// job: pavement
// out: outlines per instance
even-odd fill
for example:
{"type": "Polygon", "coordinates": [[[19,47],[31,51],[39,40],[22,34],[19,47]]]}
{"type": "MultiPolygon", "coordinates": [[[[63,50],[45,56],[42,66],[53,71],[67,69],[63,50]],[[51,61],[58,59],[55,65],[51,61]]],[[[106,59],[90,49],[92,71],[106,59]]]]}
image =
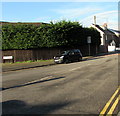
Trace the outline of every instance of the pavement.
{"type": "MultiPolygon", "coordinates": [[[[2,72],[14,71],[19,70],[27,69],[39,67],[49,66],[54,65],[58,65],[56,64],[55,64],[53,60],[49,60],[47,61],[33,62],[27,63],[29,62],[19,63],[2,63],[2,72]]],[[[83,57],[83,59],[84,61],[95,57],[91,56],[87,56],[89,57],[83,57]]]]}
{"type": "Polygon", "coordinates": [[[24,63],[15,63],[9,64],[11,63],[6,63],[2,64],[2,72],[14,71],[19,70],[27,69],[32,68],[40,67],[54,65],[55,64],[53,60],[48,61],[50,60],[47,61],[35,62],[26,63],[28,62],[24,63]]]}
{"type": "MultiPolygon", "coordinates": [[[[27,63],[29,62],[23,63],[2,63],[2,72],[14,71],[19,70],[27,69],[32,68],[41,67],[53,65],[56,65],[53,60],[48,60],[48,61],[34,62],[27,63]]],[[[103,53],[101,54],[100,54],[96,56],[91,56],[83,57],[83,61],[96,58],[101,57],[106,55],[115,54],[117,53],[109,53],[105,54],[107,53],[103,53]]]]}

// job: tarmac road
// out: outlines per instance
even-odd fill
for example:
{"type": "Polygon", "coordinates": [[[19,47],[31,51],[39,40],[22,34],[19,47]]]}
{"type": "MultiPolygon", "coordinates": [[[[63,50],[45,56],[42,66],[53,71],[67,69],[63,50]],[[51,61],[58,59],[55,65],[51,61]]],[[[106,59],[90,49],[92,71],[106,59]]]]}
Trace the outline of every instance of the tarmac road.
{"type": "Polygon", "coordinates": [[[118,97],[119,100],[118,93],[119,90],[118,85],[118,55],[114,54],[116,55],[105,56],[81,62],[77,62],[68,64],[63,64],[44,67],[33,68],[24,70],[13,71],[9,72],[3,72],[3,89],[2,94],[3,98],[2,102],[3,106],[3,114],[91,114],[95,114],[99,115],[103,111],[104,114],[110,112],[113,114],[117,114],[119,110],[118,102],[115,102],[118,97]],[[115,108],[112,112],[111,108],[114,103],[115,108]],[[105,108],[106,103],[110,106],[105,108]]]}

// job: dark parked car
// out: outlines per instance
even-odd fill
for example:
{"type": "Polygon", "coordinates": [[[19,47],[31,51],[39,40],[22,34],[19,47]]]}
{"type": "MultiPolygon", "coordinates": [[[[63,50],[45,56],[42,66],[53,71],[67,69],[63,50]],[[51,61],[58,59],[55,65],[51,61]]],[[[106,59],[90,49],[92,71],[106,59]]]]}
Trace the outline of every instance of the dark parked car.
{"type": "Polygon", "coordinates": [[[77,61],[81,61],[82,59],[82,55],[79,49],[72,49],[74,50],[70,50],[64,51],[59,55],[55,57],[54,58],[54,62],[57,63],[67,63],[77,61]]]}

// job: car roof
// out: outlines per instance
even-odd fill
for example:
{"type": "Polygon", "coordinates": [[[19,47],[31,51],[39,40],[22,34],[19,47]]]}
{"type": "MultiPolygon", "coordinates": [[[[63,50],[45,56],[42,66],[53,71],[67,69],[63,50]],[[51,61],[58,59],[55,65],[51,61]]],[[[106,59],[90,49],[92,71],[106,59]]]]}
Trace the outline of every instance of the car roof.
{"type": "Polygon", "coordinates": [[[69,51],[81,51],[78,49],[72,49],[69,51]]]}

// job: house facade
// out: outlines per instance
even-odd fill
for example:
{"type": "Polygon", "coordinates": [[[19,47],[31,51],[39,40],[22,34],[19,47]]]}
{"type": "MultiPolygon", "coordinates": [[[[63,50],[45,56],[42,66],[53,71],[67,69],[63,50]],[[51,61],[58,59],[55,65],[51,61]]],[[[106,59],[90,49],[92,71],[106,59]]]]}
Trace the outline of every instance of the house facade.
{"type": "Polygon", "coordinates": [[[110,47],[110,45],[112,49],[114,45],[115,48],[120,46],[120,31],[115,30],[111,29],[109,29],[107,28],[107,24],[102,25],[104,26],[95,25],[97,24],[92,24],[92,27],[98,30],[99,33],[100,31],[101,39],[100,52],[109,52],[110,47]]]}

